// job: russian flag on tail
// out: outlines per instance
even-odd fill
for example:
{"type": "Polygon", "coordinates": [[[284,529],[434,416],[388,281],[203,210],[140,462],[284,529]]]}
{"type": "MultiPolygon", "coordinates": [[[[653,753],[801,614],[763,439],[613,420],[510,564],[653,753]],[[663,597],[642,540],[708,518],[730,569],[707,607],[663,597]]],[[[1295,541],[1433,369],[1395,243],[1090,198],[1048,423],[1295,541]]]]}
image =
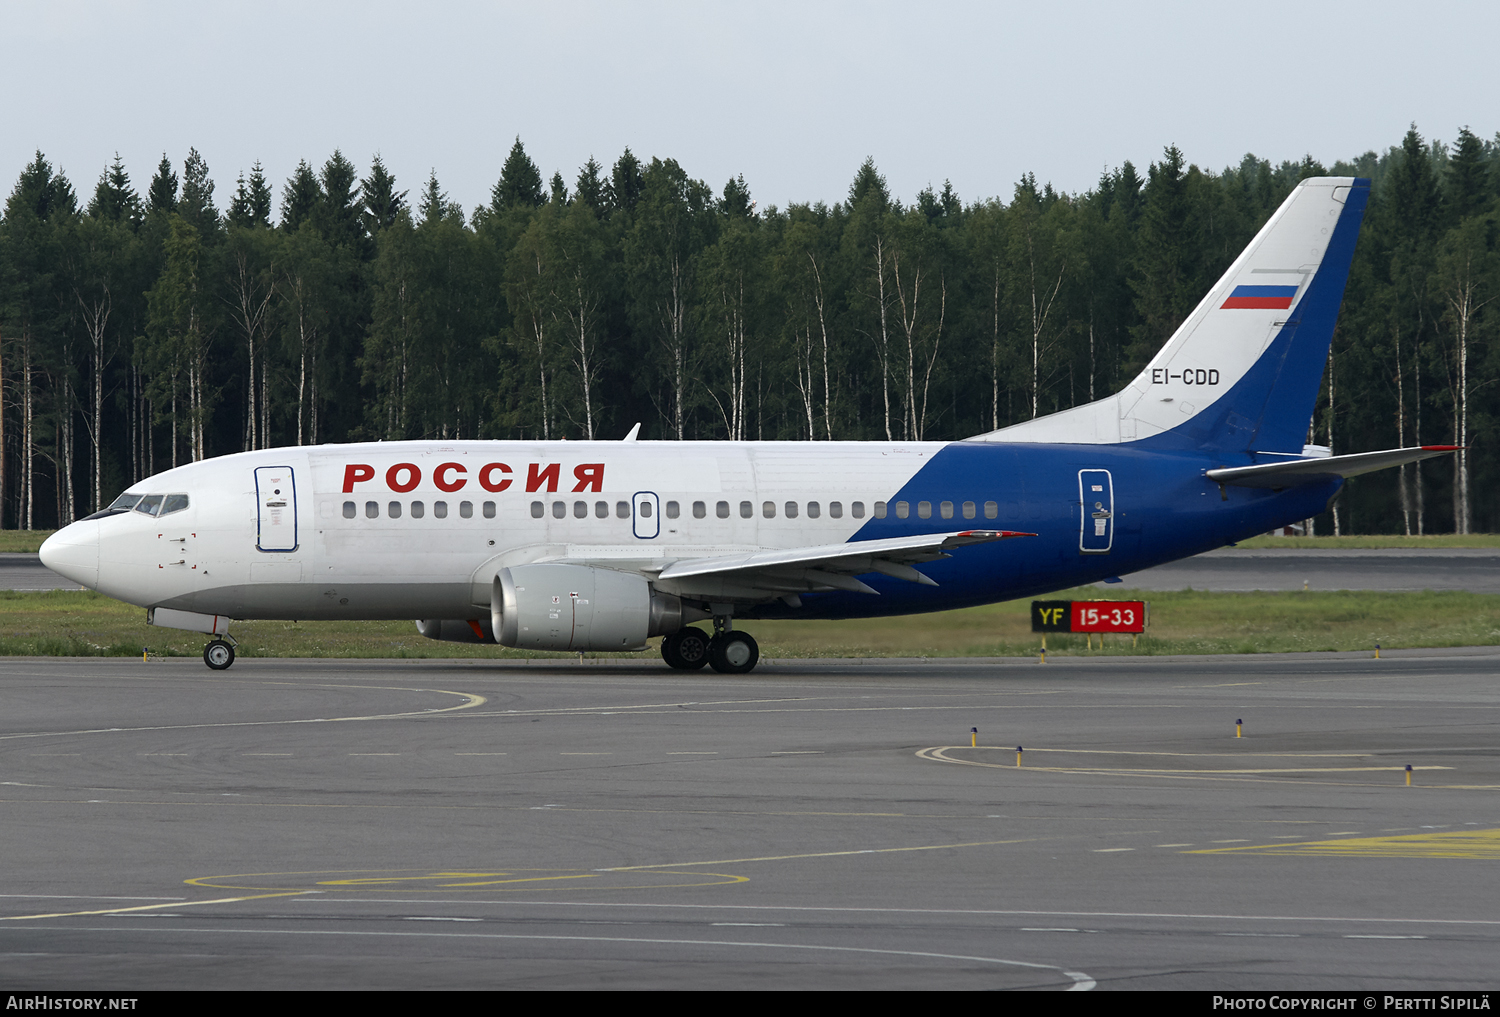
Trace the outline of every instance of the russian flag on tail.
{"type": "Polygon", "coordinates": [[[1298,289],[1297,285],[1240,285],[1235,287],[1228,299],[1221,305],[1221,309],[1289,309],[1298,289]]]}

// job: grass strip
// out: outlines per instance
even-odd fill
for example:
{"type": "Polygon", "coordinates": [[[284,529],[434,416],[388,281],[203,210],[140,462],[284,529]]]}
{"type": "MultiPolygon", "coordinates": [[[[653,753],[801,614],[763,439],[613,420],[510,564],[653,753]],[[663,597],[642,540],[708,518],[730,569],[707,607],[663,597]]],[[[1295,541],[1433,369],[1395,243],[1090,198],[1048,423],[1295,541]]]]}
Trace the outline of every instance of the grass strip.
{"type": "MultiPolygon", "coordinates": [[[[1151,602],[1151,626],[1133,650],[1129,636],[1107,636],[1102,653],[1146,655],[1362,650],[1500,644],[1500,595],[1457,592],[1136,592],[1121,589],[1108,599],[1143,599],[1151,602]]],[[[836,621],[742,621],[736,626],[756,636],[763,656],[775,658],[1024,656],[1037,653],[1041,637],[1030,632],[1029,600],[924,615],[836,621]]],[[[0,656],[38,656],[198,656],[206,636],[145,625],[145,610],[85,591],[11,592],[0,592],[0,656]]],[[[364,622],[240,621],[231,627],[243,657],[411,658],[520,658],[558,655],[498,647],[429,641],[418,634],[412,621],[364,622]]],[[[1083,636],[1048,635],[1050,654],[1089,655],[1083,636]]],[[[1050,595],[1048,599],[1100,599],[1092,587],[1050,595]]]]}

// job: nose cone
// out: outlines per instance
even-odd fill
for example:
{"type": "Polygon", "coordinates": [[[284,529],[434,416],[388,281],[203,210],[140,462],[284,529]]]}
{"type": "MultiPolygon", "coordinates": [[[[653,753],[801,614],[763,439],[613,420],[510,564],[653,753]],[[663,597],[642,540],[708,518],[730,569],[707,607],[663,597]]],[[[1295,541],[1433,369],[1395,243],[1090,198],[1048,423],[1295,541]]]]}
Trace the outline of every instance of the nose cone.
{"type": "Polygon", "coordinates": [[[46,567],[67,579],[89,588],[97,588],[99,569],[99,521],[87,520],[74,523],[56,532],[44,542],[40,549],[40,559],[46,567]]]}

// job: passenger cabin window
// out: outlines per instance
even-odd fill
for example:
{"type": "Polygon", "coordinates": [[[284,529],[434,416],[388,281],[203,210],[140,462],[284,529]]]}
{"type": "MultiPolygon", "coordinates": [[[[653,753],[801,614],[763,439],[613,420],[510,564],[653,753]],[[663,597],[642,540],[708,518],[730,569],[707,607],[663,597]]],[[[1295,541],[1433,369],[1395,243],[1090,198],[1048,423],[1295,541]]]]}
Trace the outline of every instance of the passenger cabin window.
{"type": "Polygon", "coordinates": [[[630,502],[626,501],[618,501],[616,504],[616,517],[620,519],[627,519],[631,518],[631,511],[630,502]]]}
{"type": "Polygon", "coordinates": [[[730,504],[726,501],[718,501],[716,504],[716,516],[721,519],[726,519],[730,517],[730,504]]]}
{"type": "Polygon", "coordinates": [[[391,501],[388,505],[388,514],[390,518],[400,518],[402,514],[402,504],[398,501],[391,501]]]}
{"type": "Polygon", "coordinates": [[[680,507],[678,502],[674,501],[668,501],[665,506],[665,514],[667,518],[672,519],[679,518],[680,512],[680,507]]]}
{"type": "Polygon", "coordinates": [[[954,507],[952,501],[944,501],[940,503],[940,516],[944,519],[952,519],[954,514],[954,507]]]}
{"type": "Polygon", "coordinates": [[[909,518],[910,512],[909,503],[905,501],[899,501],[895,503],[896,515],[898,519],[904,519],[909,518]]]}
{"type": "Polygon", "coordinates": [[[843,504],[837,500],[829,503],[829,514],[831,518],[842,518],[843,514],[843,504]]]}
{"type": "Polygon", "coordinates": [[[496,507],[494,501],[487,501],[482,504],[482,511],[484,518],[489,519],[495,518],[496,512],[496,507]]]}
{"type": "Polygon", "coordinates": [[[356,517],[357,509],[356,503],[352,501],[344,501],[342,508],[343,518],[352,519],[356,517]]]}
{"type": "Polygon", "coordinates": [[[442,519],[447,517],[448,513],[448,507],[446,501],[436,501],[433,506],[433,513],[436,518],[442,519]]]}
{"type": "Polygon", "coordinates": [[[976,516],[976,507],[974,502],[970,501],[965,501],[962,506],[963,517],[966,519],[974,519],[976,516]]]}
{"type": "Polygon", "coordinates": [[[588,517],[588,504],[584,501],[580,500],[575,502],[573,508],[573,514],[575,518],[584,519],[588,517]]]}
{"type": "Polygon", "coordinates": [[[639,503],[639,512],[642,518],[649,518],[653,515],[652,502],[644,500],[639,503]]]}
{"type": "Polygon", "coordinates": [[[423,501],[413,501],[410,505],[410,513],[413,518],[423,518],[425,513],[425,507],[423,501]]]}
{"type": "Polygon", "coordinates": [[[878,501],[874,503],[874,510],[873,514],[875,519],[883,519],[887,517],[887,506],[885,502],[878,501]]]}
{"type": "Polygon", "coordinates": [[[742,501],[740,504],[740,517],[747,519],[752,518],[753,514],[753,504],[749,501],[742,501]]]}
{"type": "Polygon", "coordinates": [[[461,518],[471,518],[473,515],[473,504],[468,501],[461,501],[459,508],[461,518]]]}
{"type": "Polygon", "coordinates": [[[785,503],[784,509],[787,518],[797,518],[798,514],[798,504],[794,501],[789,501],[785,503]]]}
{"type": "Polygon", "coordinates": [[[372,501],[367,501],[365,508],[365,513],[367,518],[375,519],[379,517],[379,507],[378,502],[372,501]]]}
{"type": "Polygon", "coordinates": [[[693,518],[702,519],[706,517],[706,504],[702,501],[695,501],[693,504],[693,518]]]}
{"type": "Polygon", "coordinates": [[[812,501],[807,504],[807,514],[809,518],[820,518],[820,507],[819,503],[815,501],[812,501]]]}
{"type": "Polygon", "coordinates": [[[599,501],[595,503],[595,516],[599,519],[607,519],[609,516],[609,507],[607,502],[603,501],[599,501]]]}
{"type": "MultiPolygon", "coordinates": [[[[864,518],[865,514],[865,507],[863,502],[856,501],[851,504],[851,513],[852,517],[857,519],[864,518]]],[[[883,519],[884,515],[884,508],[882,503],[877,503],[878,517],[883,519]]]]}
{"type": "Polygon", "coordinates": [[[918,510],[918,517],[922,519],[927,519],[931,518],[932,512],[932,507],[930,502],[926,501],[919,501],[917,508],[918,510]]]}
{"type": "Polygon", "coordinates": [[[531,516],[538,519],[543,518],[545,514],[545,505],[540,501],[533,501],[531,504],[531,516]]]}
{"type": "Polygon", "coordinates": [[[990,519],[995,519],[998,515],[998,504],[994,501],[987,501],[984,506],[984,510],[985,518],[990,519]]]}
{"type": "Polygon", "coordinates": [[[764,518],[775,518],[776,514],[776,507],[774,502],[770,501],[764,501],[762,508],[764,518]]]}

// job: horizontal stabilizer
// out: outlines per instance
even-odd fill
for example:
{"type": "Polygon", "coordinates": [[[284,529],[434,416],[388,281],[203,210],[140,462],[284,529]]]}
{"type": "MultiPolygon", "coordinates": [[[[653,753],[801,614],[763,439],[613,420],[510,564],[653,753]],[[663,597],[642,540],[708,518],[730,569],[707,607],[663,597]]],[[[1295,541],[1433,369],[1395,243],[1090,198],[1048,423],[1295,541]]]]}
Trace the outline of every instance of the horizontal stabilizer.
{"type": "Polygon", "coordinates": [[[1214,469],[1206,472],[1206,478],[1219,483],[1246,487],[1278,489],[1354,476],[1458,451],[1459,446],[1431,445],[1410,448],[1297,460],[1243,467],[1214,469]]]}

